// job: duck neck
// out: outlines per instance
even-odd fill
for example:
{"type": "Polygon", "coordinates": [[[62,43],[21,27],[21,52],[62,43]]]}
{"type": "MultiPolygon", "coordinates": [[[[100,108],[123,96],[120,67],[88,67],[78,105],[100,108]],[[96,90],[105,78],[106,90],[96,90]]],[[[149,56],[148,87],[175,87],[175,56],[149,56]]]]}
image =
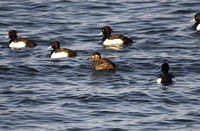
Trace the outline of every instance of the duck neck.
{"type": "Polygon", "coordinates": [[[54,51],[57,49],[59,49],[54,47],[53,50],[54,51]]]}
{"type": "Polygon", "coordinates": [[[106,38],[110,36],[111,35],[111,31],[107,30],[108,31],[104,32],[104,37],[106,37],[106,38]]]}
{"type": "Polygon", "coordinates": [[[60,45],[57,45],[53,47],[54,52],[56,49],[60,49],[60,45]]]}
{"type": "Polygon", "coordinates": [[[200,21],[196,21],[195,25],[196,25],[200,24],[200,21]]]}
{"type": "Polygon", "coordinates": [[[166,76],[168,73],[168,69],[167,71],[163,71],[163,72],[166,76]]]}
{"type": "Polygon", "coordinates": [[[98,57],[96,57],[95,56],[94,61],[96,61],[100,58],[98,57]]]}

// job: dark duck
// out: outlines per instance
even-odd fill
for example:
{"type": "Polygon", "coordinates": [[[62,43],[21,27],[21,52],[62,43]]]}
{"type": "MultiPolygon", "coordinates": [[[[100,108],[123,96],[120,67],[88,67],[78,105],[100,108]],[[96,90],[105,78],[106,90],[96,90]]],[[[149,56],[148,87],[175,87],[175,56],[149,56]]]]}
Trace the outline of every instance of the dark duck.
{"type": "Polygon", "coordinates": [[[105,26],[102,28],[102,32],[98,35],[102,35],[102,34],[104,35],[102,39],[102,41],[103,45],[108,46],[113,46],[120,45],[120,46],[132,44],[134,42],[129,38],[119,34],[111,34],[112,30],[111,27],[107,26],[105,26]]]}
{"type": "Polygon", "coordinates": [[[9,35],[4,38],[10,38],[9,45],[8,44],[9,48],[14,49],[18,49],[26,47],[32,47],[36,46],[36,43],[33,42],[25,38],[20,38],[17,36],[17,32],[14,30],[10,30],[8,34],[9,35]]]}
{"type": "Polygon", "coordinates": [[[195,22],[196,20],[196,22],[193,27],[195,30],[200,31],[200,13],[196,13],[194,19],[190,21],[192,22],[195,22]]]}
{"type": "Polygon", "coordinates": [[[50,48],[49,46],[48,49],[53,48],[53,50],[50,54],[50,58],[57,58],[72,57],[77,56],[76,52],[73,51],[69,49],[65,48],[60,48],[60,43],[57,41],[52,41],[50,48]]]}
{"type": "Polygon", "coordinates": [[[163,73],[159,75],[158,80],[157,78],[157,82],[162,84],[165,85],[169,85],[173,83],[173,78],[175,78],[173,74],[168,72],[169,71],[169,67],[168,63],[163,63],[162,65],[162,69],[161,70],[163,73]]]}

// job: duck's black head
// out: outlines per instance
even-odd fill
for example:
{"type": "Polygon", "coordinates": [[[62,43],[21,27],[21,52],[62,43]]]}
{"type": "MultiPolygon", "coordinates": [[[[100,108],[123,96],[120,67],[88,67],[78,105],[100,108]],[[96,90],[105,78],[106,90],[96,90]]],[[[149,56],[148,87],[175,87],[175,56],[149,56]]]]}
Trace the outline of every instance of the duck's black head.
{"type": "Polygon", "coordinates": [[[60,43],[57,41],[52,41],[51,46],[50,47],[54,49],[55,51],[55,49],[59,49],[60,47],[60,43]]]}
{"type": "Polygon", "coordinates": [[[102,29],[101,35],[102,34],[104,34],[105,38],[106,37],[110,36],[112,31],[111,27],[107,26],[104,26],[102,29]]]}
{"type": "Polygon", "coordinates": [[[168,63],[163,63],[162,65],[162,69],[161,70],[164,74],[168,74],[169,67],[168,63]]]}
{"type": "Polygon", "coordinates": [[[17,37],[17,32],[14,30],[10,30],[7,37],[8,37],[12,40],[15,40],[17,37]]]}
{"type": "Polygon", "coordinates": [[[196,22],[200,23],[200,13],[196,13],[194,18],[196,22]]]}
{"type": "Polygon", "coordinates": [[[101,57],[100,53],[96,52],[93,52],[87,60],[92,59],[96,60],[97,59],[101,58],[101,57]]]}

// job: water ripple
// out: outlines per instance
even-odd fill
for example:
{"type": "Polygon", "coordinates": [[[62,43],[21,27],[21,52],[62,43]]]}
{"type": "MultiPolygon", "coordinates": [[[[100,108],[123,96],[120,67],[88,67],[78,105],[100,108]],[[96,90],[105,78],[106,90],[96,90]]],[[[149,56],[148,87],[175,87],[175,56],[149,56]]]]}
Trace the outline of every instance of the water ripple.
{"type": "Polygon", "coordinates": [[[102,1],[90,0],[82,2],[78,0],[69,1],[63,0],[51,0],[47,1],[43,0],[38,1],[32,0],[26,1],[0,1],[0,14],[1,18],[0,45],[1,50],[0,55],[0,112],[0,130],[92,130],[96,131],[103,130],[173,130],[197,130],[200,128],[199,119],[199,72],[200,74],[199,65],[200,33],[192,29],[193,24],[189,21],[194,18],[194,14],[198,12],[200,4],[198,0],[190,1],[141,1],[137,0],[133,1],[122,0],[110,1],[102,1]],[[104,47],[101,43],[102,36],[98,36],[102,27],[106,25],[112,26],[113,34],[122,34],[132,39],[135,42],[131,45],[120,48],[110,48],[104,47]],[[94,71],[90,69],[90,65],[91,61],[86,61],[89,55],[95,51],[100,52],[102,56],[111,59],[117,66],[117,71],[114,72],[94,71]],[[18,36],[27,38],[37,43],[38,47],[16,50],[10,50],[8,47],[9,40],[4,38],[12,28],[18,31],[18,36]],[[66,58],[54,60],[48,58],[51,50],[47,50],[53,40],[59,41],[62,48],[68,48],[76,51],[78,56],[74,58],[66,58]],[[161,72],[161,63],[168,62],[170,66],[170,71],[176,76],[176,80],[175,84],[168,86],[163,86],[156,83],[156,78],[161,72]]]}

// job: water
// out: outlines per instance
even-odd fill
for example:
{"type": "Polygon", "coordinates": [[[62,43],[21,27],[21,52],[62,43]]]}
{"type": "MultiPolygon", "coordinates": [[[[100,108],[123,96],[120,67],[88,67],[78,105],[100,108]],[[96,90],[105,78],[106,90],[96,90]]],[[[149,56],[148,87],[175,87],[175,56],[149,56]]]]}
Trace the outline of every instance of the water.
{"type": "Polygon", "coordinates": [[[158,1],[148,0],[144,1],[136,0],[132,1],[122,0],[108,1],[84,0],[80,1],[76,0],[71,1],[59,0],[31,0],[23,1],[19,0],[7,1],[0,0],[0,5],[0,50],[0,84],[0,130],[31,131],[41,130],[56,131],[72,130],[76,131],[81,130],[104,131],[145,130],[199,130],[200,126],[199,118],[200,114],[200,80],[199,75],[200,71],[199,67],[200,45],[200,33],[193,30],[190,21],[199,10],[200,4],[199,0],[194,0],[190,1],[186,0],[158,1]],[[115,33],[122,34],[131,38],[136,43],[118,50],[105,48],[101,44],[102,37],[98,35],[103,25],[110,25],[115,33]],[[93,51],[99,51],[103,57],[107,57],[117,65],[118,70],[113,73],[95,72],[90,69],[90,65],[91,61],[85,61],[93,51]],[[26,48],[18,50],[10,50],[7,46],[9,40],[4,38],[12,28],[18,31],[18,36],[30,39],[39,45],[34,48],[26,48]],[[76,51],[78,56],[74,58],[65,58],[58,60],[53,60],[49,58],[50,50],[47,49],[53,40],[59,41],[62,47],[68,48],[76,51]],[[160,67],[163,62],[168,62],[172,73],[176,76],[176,83],[170,86],[163,86],[156,83],[156,79],[160,72],[160,67]]]}

